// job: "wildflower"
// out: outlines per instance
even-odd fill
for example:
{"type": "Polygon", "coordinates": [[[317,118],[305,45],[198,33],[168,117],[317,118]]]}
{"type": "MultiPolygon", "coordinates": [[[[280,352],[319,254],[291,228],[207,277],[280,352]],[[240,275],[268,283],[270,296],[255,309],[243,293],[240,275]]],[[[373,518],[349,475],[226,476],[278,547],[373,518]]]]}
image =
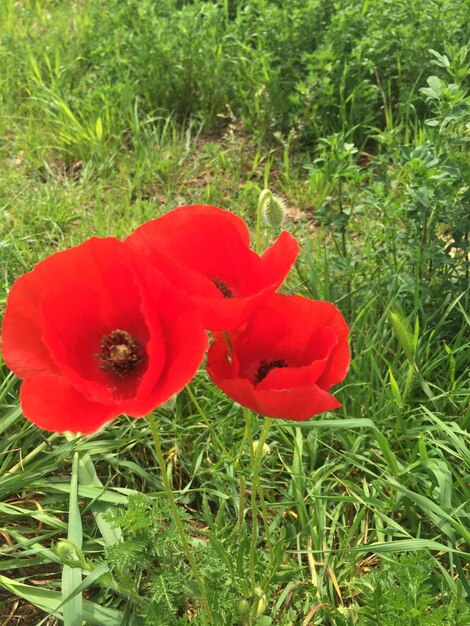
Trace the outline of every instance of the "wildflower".
{"type": "Polygon", "coordinates": [[[188,294],[199,311],[204,328],[221,331],[233,329],[246,322],[250,315],[278,289],[297,257],[299,246],[295,238],[287,232],[283,232],[273,245],[260,256],[250,249],[249,231],[244,221],[228,211],[212,206],[193,205],[180,207],[139,227],[126,241],[142,255],[147,255],[151,262],[165,273],[173,285],[188,294]]]}
{"type": "Polygon", "coordinates": [[[230,397],[241,404],[265,416],[298,420],[305,420],[316,414],[339,407],[341,403],[328,391],[336,384],[342,381],[346,375],[350,359],[348,343],[348,326],[338,309],[329,302],[314,301],[298,296],[275,295],[251,317],[243,328],[228,334],[228,339],[223,335],[217,336],[208,353],[207,370],[214,383],[230,397]]]}
{"type": "Polygon", "coordinates": [[[47,431],[91,433],[111,419],[123,413],[136,417],[144,416],[184,387],[194,375],[207,347],[207,337],[188,299],[173,288],[156,268],[152,268],[126,245],[115,238],[93,238],[78,246],[50,256],[16,281],[9,294],[2,330],[2,347],[5,363],[18,376],[23,379],[20,395],[21,404],[25,417],[47,431]]]}

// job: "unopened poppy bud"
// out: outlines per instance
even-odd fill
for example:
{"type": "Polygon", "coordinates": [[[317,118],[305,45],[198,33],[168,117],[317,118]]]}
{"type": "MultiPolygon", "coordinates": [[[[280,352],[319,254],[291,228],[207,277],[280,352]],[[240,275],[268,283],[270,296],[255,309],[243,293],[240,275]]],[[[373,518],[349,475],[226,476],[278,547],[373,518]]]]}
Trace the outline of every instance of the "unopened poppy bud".
{"type": "MultiPolygon", "coordinates": [[[[268,444],[266,443],[263,444],[262,454],[261,456],[263,457],[268,454],[270,454],[270,448],[268,444]]],[[[252,444],[254,453],[256,453],[257,450],[259,446],[259,442],[258,440],[254,440],[252,444]]]]}
{"type": "Polygon", "coordinates": [[[249,602],[246,598],[242,598],[239,602],[237,608],[238,613],[240,617],[243,617],[249,614],[251,610],[251,606],[249,602]]]}
{"type": "Polygon", "coordinates": [[[284,201],[279,197],[272,194],[270,190],[264,189],[260,196],[261,208],[262,214],[266,222],[273,228],[280,228],[283,224],[286,211],[286,207],[284,201]]]}
{"type": "Polygon", "coordinates": [[[347,606],[342,605],[337,608],[338,612],[342,615],[351,620],[352,620],[352,623],[356,623],[358,619],[358,609],[357,605],[353,605],[347,606]]]}
{"type": "Polygon", "coordinates": [[[86,564],[86,560],[82,551],[72,542],[66,539],[62,539],[52,546],[53,550],[63,564],[68,565],[71,567],[84,567],[86,564]]]}
{"type": "Polygon", "coordinates": [[[266,608],[267,603],[266,602],[266,596],[263,589],[259,586],[258,586],[254,588],[254,592],[255,596],[259,598],[257,608],[257,617],[260,617],[264,612],[266,608]]]}

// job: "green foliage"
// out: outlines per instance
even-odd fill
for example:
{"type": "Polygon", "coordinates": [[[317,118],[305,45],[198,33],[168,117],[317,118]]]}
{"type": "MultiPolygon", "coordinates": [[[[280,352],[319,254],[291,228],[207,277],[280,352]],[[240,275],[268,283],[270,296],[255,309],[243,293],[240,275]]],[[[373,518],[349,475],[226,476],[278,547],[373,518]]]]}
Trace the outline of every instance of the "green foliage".
{"type": "Polygon", "coordinates": [[[181,604],[181,587],[186,575],[184,563],[176,529],[169,519],[167,508],[162,505],[159,499],[154,502],[140,494],[129,498],[128,508],[124,510],[112,509],[107,516],[107,520],[122,531],[122,540],[107,548],[106,557],[112,574],[121,593],[130,599],[138,600],[141,586],[147,591],[142,601],[145,614],[159,613],[163,616],[168,615],[168,624],[175,623],[174,618],[181,604]]]}
{"type": "Polygon", "coordinates": [[[463,626],[470,621],[470,609],[460,592],[455,598],[449,597],[440,587],[434,571],[433,561],[426,556],[417,555],[413,556],[403,556],[397,560],[384,563],[379,571],[364,577],[360,584],[367,589],[364,606],[360,608],[357,626],[402,626],[463,626]]]}
{"type": "Polygon", "coordinates": [[[470,247],[469,243],[470,215],[468,211],[470,164],[468,153],[468,126],[470,122],[470,103],[467,84],[470,68],[467,46],[450,46],[445,56],[433,51],[428,71],[433,71],[432,65],[442,68],[443,79],[431,75],[427,80],[429,86],[419,90],[434,116],[426,120],[424,125],[407,143],[398,126],[391,131],[376,133],[374,137],[382,147],[377,154],[360,153],[344,132],[319,139],[316,157],[305,165],[308,172],[308,192],[311,203],[316,207],[314,216],[338,235],[334,239],[337,250],[345,259],[351,255],[340,272],[346,277],[343,285],[350,293],[352,281],[357,281],[357,266],[351,262],[353,256],[357,261],[358,249],[350,234],[364,229],[361,234],[368,246],[376,264],[383,267],[390,262],[401,275],[400,290],[408,307],[437,306],[445,293],[450,298],[465,292],[469,279],[470,247]],[[370,231],[367,227],[372,219],[383,225],[370,231]],[[367,180],[367,190],[362,188],[367,180]]]}
{"type": "Polygon", "coordinates": [[[363,1],[293,0],[287,3],[252,0],[245,2],[182,2],[178,0],[97,0],[86,4],[84,12],[72,3],[31,2],[31,9],[4,0],[4,18],[0,36],[0,67],[2,74],[4,101],[14,116],[17,102],[22,101],[21,113],[41,119],[41,127],[30,130],[42,137],[44,148],[53,141],[71,163],[80,158],[102,159],[110,145],[118,146],[121,135],[131,130],[133,111],[137,106],[140,118],[174,115],[181,121],[190,116],[200,118],[209,129],[227,125],[235,115],[257,139],[276,136],[307,144],[321,137],[349,131],[354,142],[361,147],[368,142],[368,128],[372,126],[390,130],[393,125],[424,119],[424,108],[418,90],[429,47],[440,51],[448,40],[463,46],[469,24],[467,2],[374,0],[363,1]],[[29,23],[28,30],[17,37],[18,23],[29,23]]]}
{"type": "MultiPolygon", "coordinates": [[[[122,531],[122,539],[107,548],[105,555],[113,580],[109,585],[110,590],[117,590],[134,606],[134,610],[143,618],[145,624],[167,626],[190,623],[186,616],[191,604],[199,598],[196,582],[191,579],[190,570],[185,561],[176,526],[172,520],[166,502],[162,497],[151,499],[141,493],[129,497],[127,508],[112,508],[107,515],[107,520],[122,531]]],[[[226,566],[213,548],[199,539],[194,548],[197,564],[201,568],[211,601],[220,624],[227,623],[233,613],[236,597],[233,583],[229,578],[226,566]]],[[[204,624],[204,620],[197,617],[190,622],[204,624]]]]}

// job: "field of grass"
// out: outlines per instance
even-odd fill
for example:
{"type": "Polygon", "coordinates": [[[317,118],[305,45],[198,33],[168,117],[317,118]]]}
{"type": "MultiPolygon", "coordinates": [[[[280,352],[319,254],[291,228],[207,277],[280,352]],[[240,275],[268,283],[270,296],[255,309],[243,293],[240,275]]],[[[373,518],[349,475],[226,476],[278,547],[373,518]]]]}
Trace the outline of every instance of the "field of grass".
{"type": "MultiPolygon", "coordinates": [[[[183,204],[210,204],[234,211],[254,229],[259,194],[266,187],[286,202],[285,228],[298,237],[302,251],[282,290],[335,303],[350,324],[352,358],[349,374],[336,393],[342,408],[301,423],[274,420],[261,463],[258,516],[252,517],[253,442],[260,439],[264,418],[247,415],[210,382],[204,368],[178,397],[155,412],[170,479],[211,609],[208,616],[190,571],[166,499],[148,422],[121,416],[93,436],[70,437],[42,431],[23,418],[18,401],[19,381],[0,364],[0,624],[195,625],[468,626],[470,620],[468,571],[470,552],[470,382],[469,232],[470,228],[470,12],[467,0],[213,0],[0,0],[0,309],[3,314],[10,285],[43,258],[95,235],[124,237],[142,223],[183,204]]],[[[262,231],[263,250],[279,231],[265,224],[262,231]]]]}

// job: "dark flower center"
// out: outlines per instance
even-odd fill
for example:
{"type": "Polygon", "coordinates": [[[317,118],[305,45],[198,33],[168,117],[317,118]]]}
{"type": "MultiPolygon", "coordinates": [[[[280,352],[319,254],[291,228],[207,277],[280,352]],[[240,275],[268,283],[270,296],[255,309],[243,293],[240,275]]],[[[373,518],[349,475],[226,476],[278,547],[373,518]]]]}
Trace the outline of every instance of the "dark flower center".
{"type": "Polygon", "coordinates": [[[145,347],[126,331],[120,330],[114,330],[109,334],[102,337],[100,344],[100,352],[98,357],[101,362],[100,369],[106,371],[113,373],[122,378],[126,378],[132,375],[136,370],[146,359],[145,347]]]}
{"type": "Polygon", "coordinates": [[[233,294],[231,290],[227,284],[219,278],[215,277],[212,282],[214,283],[217,288],[222,294],[224,298],[232,298],[233,294]]]}
{"type": "Polygon", "coordinates": [[[257,384],[261,382],[273,368],[284,368],[289,366],[284,359],[276,359],[269,361],[264,359],[260,361],[255,379],[257,384]]]}

